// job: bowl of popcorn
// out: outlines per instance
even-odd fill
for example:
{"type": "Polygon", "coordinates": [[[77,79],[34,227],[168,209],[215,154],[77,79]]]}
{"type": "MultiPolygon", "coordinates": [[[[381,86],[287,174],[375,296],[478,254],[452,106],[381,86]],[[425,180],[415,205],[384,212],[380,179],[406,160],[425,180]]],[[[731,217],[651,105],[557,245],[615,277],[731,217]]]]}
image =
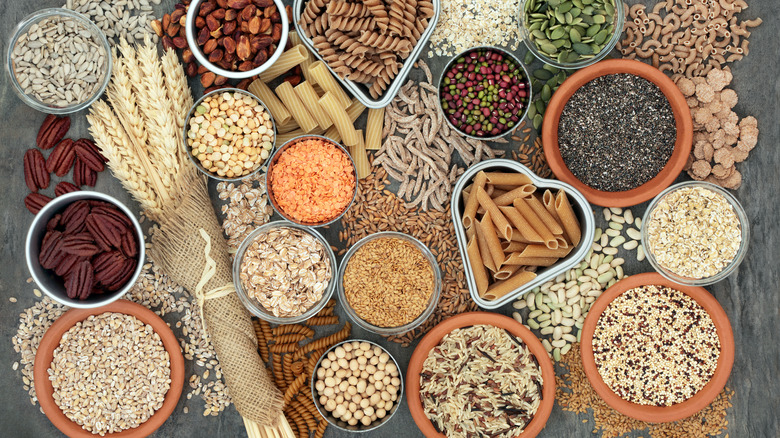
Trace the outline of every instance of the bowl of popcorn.
{"type": "Polygon", "coordinates": [[[310,228],[287,221],[277,221],[260,226],[245,238],[235,254],[233,268],[234,284],[240,299],[247,309],[257,317],[276,324],[289,324],[302,322],[313,316],[323,308],[333,294],[335,287],[334,275],[337,268],[335,256],[330,246],[321,234],[310,228]]]}
{"type": "Polygon", "coordinates": [[[185,147],[191,160],[200,171],[209,177],[223,181],[236,181],[260,171],[263,165],[272,154],[276,137],[276,128],[274,120],[266,105],[248,92],[233,88],[226,88],[207,93],[195,103],[190,111],[184,127],[184,135],[185,147]]]}

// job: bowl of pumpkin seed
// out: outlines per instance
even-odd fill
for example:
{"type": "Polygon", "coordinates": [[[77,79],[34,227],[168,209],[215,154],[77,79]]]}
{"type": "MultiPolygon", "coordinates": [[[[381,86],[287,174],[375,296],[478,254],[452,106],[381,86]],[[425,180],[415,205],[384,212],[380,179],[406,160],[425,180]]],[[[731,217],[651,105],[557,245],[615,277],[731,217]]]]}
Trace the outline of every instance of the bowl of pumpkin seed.
{"type": "Polygon", "coordinates": [[[621,0],[520,0],[520,21],[523,40],[531,53],[546,64],[563,69],[579,69],[590,65],[602,59],[613,50],[620,38],[625,18],[625,10],[621,0]]]}

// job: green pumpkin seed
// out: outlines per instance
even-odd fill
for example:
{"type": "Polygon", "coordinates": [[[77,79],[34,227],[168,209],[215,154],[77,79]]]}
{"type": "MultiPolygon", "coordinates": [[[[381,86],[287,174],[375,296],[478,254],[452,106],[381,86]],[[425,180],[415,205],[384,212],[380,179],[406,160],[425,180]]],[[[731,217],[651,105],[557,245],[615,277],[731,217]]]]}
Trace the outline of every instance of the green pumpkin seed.
{"type": "Polygon", "coordinates": [[[540,29],[541,25],[541,23],[537,21],[528,25],[528,27],[527,27],[530,34],[533,30],[537,30],[540,29]]]}
{"type": "Polygon", "coordinates": [[[527,65],[532,63],[534,59],[533,53],[531,51],[527,51],[523,59],[523,63],[527,65]]]}
{"type": "Polygon", "coordinates": [[[582,13],[587,16],[592,16],[594,11],[594,8],[591,6],[587,6],[582,9],[582,13]]]}
{"type": "Polygon", "coordinates": [[[535,105],[529,105],[527,116],[531,121],[537,113],[535,105]]]}
{"type": "Polygon", "coordinates": [[[589,37],[593,37],[601,30],[601,26],[594,24],[587,28],[586,35],[589,37]]]}
{"type": "Polygon", "coordinates": [[[540,44],[539,49],[544,52],[551,55],[557,51],[557,47],[555,45],[548,43],[544,43],[540,44]]]}
{"type": "Polygon", "coordinates": [[[534,93],[539,93],[541,90],[544,84],[541,82],[536,80],[532,80],[532,89],[534,93]]]}
{"type": "Polygon", "coordinates": [[[572,47],[575,52],[581,55],[589,55],[593,53],[592,49],[589,45],[580,43],[576,43],[572,45],[572,47]]]}
{"type": "Polygon", "coordinates": [[[582,12],[583,11],[579,8],[572,8],[570,12],[574,18],[576,18],[580,16],[582,12]]]}
{"type": "Polygon", "coordinates": [[[534,129],[538,129],[537,130],[540,128],[543,121],[543,116],[540,114],[536,114],[533,119],[533,123],[534,129]]]}
{"type": "Polygon", "coordinates": [[[554,66],[549,65],[545,64],[542,68],[548,71],[553,74],[555,74],[559,73],[560,69],[554,66]]]}
{"type": "Polygon", "coordinates": [[[563,50],[559,52],[557,56],[557,61],[560,63],[565,63],[569,52],[567,50],[563,50]]]}
{"type": "Polygon", "coordinates": [[[571,1],[567,1],[567,2],[562,3],[558,8],[559,11],[564,13],[570,11],[574,6],[572,2],[571,1]]]}
{"type": "Polygon", "coordinates": [[[579,32],[578,32],[576,28],[572,28],[569,33],[570,38],[573,43],[577,43],[581,42],[581,36],[579,32]]]}
{"type": "Polygon", "coordinates": [[[598,24],[602,24],[606,23],[606,18],[604,15],[598,14],[600,15],[594,15],[593,18],[594,23],[598,24]]]}
{"type": "Polygon", "coordinates": [[[582,3],[585,5],[589,5],[593,4],[594,0],[582,0],[582,3]]]}
{"type": "Polygon", "coordinates": [[[563,27],[559,27],[552,31],[550,35],[550,39],[556,40],[561,38],[564,37],[566,31],[563,27]]]}
{"type": "Polygon", "coordinates": [[[535,102],[536,109],[538,114],[544,114],[546,108],[546,104],[541,99],[537,99],[535,102]]]}
{"type": "Polygon", "coordinates": [[[611,34],[605,29],[604,29],[600,31],[593,37],[593,42],[596,44],[600,45],[604,43],[608,38],[611,34]]]}
{"type": "Polygon", "coordinates": [[[562,71],[558,73],[557,78],[557,82],[559,85],[563,83],[566,79],[567,77],[567,73],[564,71],[562,71]]]}
{"type": "Polygon", "coordinates": [[[547,36],[543,31],[537,29],[532,31],[531,34],[534,38],[540,39],[544,39],[548,37],[547,36]]]}
{"type": "Polygon", "coordinates": [[[574,52],[570,52],[567,58],[566,62],[570,63],[578,60],[580,56],[578,53],[574,52]]]}
{"type": "Polygon", "coordinates": [[[604,9],[607,14],[608,15],[612,16],[615,12],[615,8],[614,5],[608,2],[604,4],[604,9]]]}
{"type": "Polygon", "coordinates": [[[571,13],[572,12],[566,12],[564,15],[566,23],[568,24],[572,24],[574,18],[571,13]]]}
{"type": "Polygon", "coordinates": [[[541,68],[534,71],[533,74],[534,77],[542,81],[546,81],[552,78],[553,74],[545,69],[541,68]]]}
{"type": "Polygon", "coordinates": [[[552,90],[549,86],[545,84],[542,89],[541,94],[541,99],[546,102],[550,102],[549,101],[552,95],[552,90]]]}
{"type": "Polygon", "coordinates": [[[582,9],[583,8],[584,8],[583,2],[580,0],[572,0],[572,3],[577,7],[582,9]]]}

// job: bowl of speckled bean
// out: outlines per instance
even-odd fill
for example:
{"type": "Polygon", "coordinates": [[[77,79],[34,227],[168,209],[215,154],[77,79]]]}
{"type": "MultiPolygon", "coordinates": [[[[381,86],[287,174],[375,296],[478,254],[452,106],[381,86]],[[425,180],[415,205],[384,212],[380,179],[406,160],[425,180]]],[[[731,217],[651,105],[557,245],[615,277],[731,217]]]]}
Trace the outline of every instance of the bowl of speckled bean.
{"type": "Polygon", "coordinates": [[[547,108],[542,127],[543,148],[550,167],[557,178],[575,187],[593,204],[608,207],[629,207],[651,199],[674,182],[683,169],[691,151],[693,127],[690,111],[683,95],[671,79],[652,66],[634,60],[605,60],[583,69],[570,76],[553,95],[547,108]]]}
{"type": "Polygon", "coordinates": [[[734,359],[734,345],[733,332],[726,313],[715,298],[705,288],[677,284],[657,273],[644,273],[627,277],[606,290],[591,307],[582,329],[581,356],[585,373],[594,389],[608,405],[623,414],[642,421],[657,423],[676,421],[693,415],[709,405],[724,387],[731,371],[734,359]]]}

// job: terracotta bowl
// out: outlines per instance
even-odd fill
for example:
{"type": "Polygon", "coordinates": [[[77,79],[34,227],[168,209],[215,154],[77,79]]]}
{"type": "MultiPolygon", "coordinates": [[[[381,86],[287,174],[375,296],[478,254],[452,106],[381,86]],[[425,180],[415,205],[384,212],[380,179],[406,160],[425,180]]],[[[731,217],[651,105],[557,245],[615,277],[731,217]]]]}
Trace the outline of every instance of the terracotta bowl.
{"type": "Polygon", "coordinates": [[[92,438],[99,436],[84,429],[79,425],[67,418],[53,400],[53,387],[48,377],[48,369],[52,361],[54,352],[64,333],[76,324],[92,315],[97,315],[107,312],[115,312],[133,316],[144,323],[151,325],[160,338],[170,357],[171,369],[171,384],[161,408],[151,417],[139,427],[105,435],[111,438],[137,438],[149,436],[163,424],[173,412],[179,400],[184,382],[184,361],[177,338],[165,322],[153,312],[144,306],[125,300],[119,300],[103,307],[90,309],[71,309],[54,322],[41,340],[34,362],[34,384],[40,404],[46,416],[64,434],[72,438],[92,438]]]}
{"type": "Polygon", "coordinates": [[[550,167],[557,178],[562,181],[570,184],[580,191],[591,203],[608,207],[628,207],[644,202],[652,198],[666,188],[678,177],[684,166],[690,153],[692,144],[693,128],[690,110],[683,95],[672,81],[666,75],[650,65],[638,61],[617,59],[602,61],[576,72],[563,83],[554,94],[547,107],[542,128],[542,137],[544,153],[550,167]],[[628,73],[644,78],[659,87],[669,102],[675,118],[677,135],[674,149],[671,157],[659,174],[641,186],[627,191],[617,192],[610,192],[598,190],[586,185],[576,178],[565,164],[560,153],[558,138],[558,130],[561,114],[567,102],[579,88],[598,77],[622,73],[628,73]]]}
{"type": "Polygon", "coordinates": [[[542,399],[539,408],[531,421],[524,430],[517,438],[534,438],[544,427],[552,411],[555,394],[555,374],[552,361],[538,338],[529,330],[512,318],[488,312],[469,312],[452,317],[435,326],[419,343],[412,355],[406,374],[407,401],[413,418],[418,427],[427,438],[447,438],[444,434],[437,431],[424,412],[420,396],[420,375],[424,362],[432,348],[439,344],[443,337],[455,329],[477,325],[490,325],[505,329],[523,341],[528,347],[537,360],[541,368],[543,381],[542,399]]]}
{"type": "Polygon", "coordinates": [[[607,404],[622,414],[643,421],[655,423],[672,422],[692,416],[710,404],[725,386],[733,365],[735,348],[732,329],[726,313],[715,298],[704,288],[677,284],[656,273],[644,273],[628,277],[616,283],[602,294],[591,307],[582,329],[581,342],[581,355],[585,373],[594,389],[607,404]],[[691,398],[681,403],[666,407],[641,405],[627,401],[612,392],[601,377],[597,369],[593,353],[593,336],[597,322],[602,313],[613,300],[627,290],[644,285],[661,285],[681,291],[695,300],[709,314],[715,325],[721,345],[721,350],[716,370],[711,380],[691,398]]]}

